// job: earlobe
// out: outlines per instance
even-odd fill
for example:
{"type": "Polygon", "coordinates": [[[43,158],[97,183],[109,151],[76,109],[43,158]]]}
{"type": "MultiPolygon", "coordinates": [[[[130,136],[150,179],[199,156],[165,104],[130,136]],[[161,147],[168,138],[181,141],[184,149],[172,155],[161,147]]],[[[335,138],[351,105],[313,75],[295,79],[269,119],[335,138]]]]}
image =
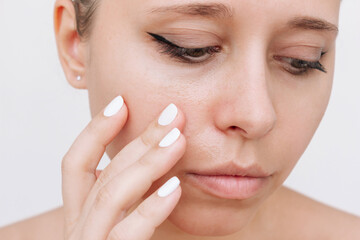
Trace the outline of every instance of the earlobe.
{"type": "Polygon", "coordinates": [[[80,41],[80,37],[77,32],[76,25],[76,17],[75,10],[73,4],[71,0],[58,0],[55,2],[54,13],[54,26],[55,36],[59,58],[61,64],[68,82],[74,87],[80,89],[86,89],[86,82],[84,78],[85,68],[85,50],[86,44],[80,41]]]}

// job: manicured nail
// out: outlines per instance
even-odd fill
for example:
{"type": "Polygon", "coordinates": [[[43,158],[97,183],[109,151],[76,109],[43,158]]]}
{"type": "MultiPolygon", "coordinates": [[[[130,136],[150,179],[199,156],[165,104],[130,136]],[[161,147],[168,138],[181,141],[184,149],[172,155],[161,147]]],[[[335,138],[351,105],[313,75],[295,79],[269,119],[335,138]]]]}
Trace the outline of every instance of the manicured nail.
{"type": "Polygon", "coordinates": [[[175,176],[170,179],[158,190],[157,194],[161,197],[165,197],[174,192],[179,185],[180,184],[180,180],[175,176]]]}
{"type": "Polygon", "coordinates": [[[173,129],[163,138],[159,144],[160,147],[167,147],[174,143],[178,138],[180,136],[180,132],[179,129],[175,128],[173,129]]]}
{"type": "Polygon", "coordinates": [[[164,126],[168,125],[174,120],[176,116],[178,111],[176,105],[172,103],[166,107],[161,114],[158,120],[158,124],[164,126]]]}
{"type": "Polygon", "coordinates": [[[112,100],[105,109],[104,112],[104,116],[109,117],[115,115],[122,107],[124,102],[122,97],[120,96],[118,96],[112,100]]]}

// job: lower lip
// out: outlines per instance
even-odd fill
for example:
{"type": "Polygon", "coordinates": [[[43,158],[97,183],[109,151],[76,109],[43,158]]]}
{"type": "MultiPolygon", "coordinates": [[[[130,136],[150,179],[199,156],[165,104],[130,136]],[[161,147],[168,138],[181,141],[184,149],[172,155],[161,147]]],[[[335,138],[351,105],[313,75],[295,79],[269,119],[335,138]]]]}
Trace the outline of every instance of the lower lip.
{"type": "Polygon", "coordinates": [[[188,179],[192,184],[208,193],[221,198],[232,199],[246,199],[251,197],[255,195],[264,185],[268,177],[257,178],[255,177],[247,177],[223,175],[219,176],[212,175],[208,176],[209,175],[188,174],[189,178],[188,179]]]}

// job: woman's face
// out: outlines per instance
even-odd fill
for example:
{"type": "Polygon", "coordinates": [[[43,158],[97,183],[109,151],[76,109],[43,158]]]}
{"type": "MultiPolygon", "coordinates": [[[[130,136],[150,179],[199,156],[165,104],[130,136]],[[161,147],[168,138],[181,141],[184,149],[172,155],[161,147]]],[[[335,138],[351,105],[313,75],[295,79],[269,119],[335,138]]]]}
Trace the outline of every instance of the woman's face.
{"type": "Polygon", "coordinates": [[[229,0],[214,1],[202,0],[193,1],[139,0],[100,0],[90,38],[86,45],[88,49],[84,75],[89,93],[91,111],[94,116],[116,95],[123,95],[129,110],[128,123],[106,150],[111,159],[127,144],[142,133],[150,122],[170,103],[176,104],[185,114],[186,124],[183,132],[187,141],[187,151],[174,168],[153,184],[147,195],[154,191],[169,178],[175,175],[181,179],[182,197],[168,220],[187,233],[203,235],[225,235],[238,231],[253,217],[261,205],[285,180],[308,145],[322,118],[329,100],[333,78],[336,32],[320,22],[302,21],[302,17],[319,18],[337,26],[340,0],[283,0],[261,1],[229,0]],[[188,183],[186,173],[207,169],[231,162],[241,166],[258,165],[271,176],[264,187],[253,197],[241,200],[220,198],[206,193],[188,183]],[[156,34],[177,45],[186,48],[197,48],[214,47],[207,50],[189,51],[187,56],[177,57],[178,52],[148,33],[156,34]],[[294,59],[315,62],[320,61],[327,72],[309,68],[307,73],[301,74],[303,62],[294,59]]]}

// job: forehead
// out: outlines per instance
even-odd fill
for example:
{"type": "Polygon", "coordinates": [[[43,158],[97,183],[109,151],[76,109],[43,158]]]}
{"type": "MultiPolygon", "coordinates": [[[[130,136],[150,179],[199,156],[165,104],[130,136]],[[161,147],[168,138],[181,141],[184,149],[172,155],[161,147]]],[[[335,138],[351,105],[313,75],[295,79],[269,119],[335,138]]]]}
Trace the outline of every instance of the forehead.
{"type": "Polygon", "coordinates": [[[238,39],[245,34],[256,39],[270,40],[283,34],[288,34],[290,29],[316,29],[316,34],[320,34],[329,40],[336,38],[340,4],[340,0],[272,0],[270,1],[260,0],[147,0],[101,0],[97,10],[97,19],[94,23],[95,30],[92,39],[95,40],[102,36],[108,36],[108,38],[115,39],[118,35],[121,39],[126,33],[129,37],[132,32],[137,36],[140,30],[147,31],[150,29],[163,30],[164,26],[168,27],[201,29],[226,36],[231,35],[234,39],[238,39]]]}
{"type": "Polygon", "coordinates": [[[253,29],[265,33],[272,29],[295,28],[322,29],[337,34],[337,26],[339,14],[340,0],[273,0],[269,1],[259,0],[170,0],[108,0],[101,3],[104,11],[98,17],[111,18],[115,21],[119,21],[118,25],[127,20],[135,27],[139,25],[144,25],[180,19],[199,19],[220,22],[224,23],[228,26],[235,26],[235,29],[253,29]]]}
{"type": "Polygon", "coordinates": [[[123,3],[130,3],[124,7],[135,12],[164,14],[168,13],[185,12],[186,9],[190,14],[207,15],[212,14],[216,17],[231,17],[235,18],[246,15],[256,15],[260,19],[264,16],[270,16],[275,17],[279,15],[299,14],[316,16],[324,18],[331,22],[336,23],[338,19],[338,15],[340,4],[340,0],[273,0],[269,1],[259,0],[187,0],[174,0],[170,1],[166,0],[124,0],[123,3]],[[190,8],[185,6],[200,6],[197,8],[190,8]]]}

